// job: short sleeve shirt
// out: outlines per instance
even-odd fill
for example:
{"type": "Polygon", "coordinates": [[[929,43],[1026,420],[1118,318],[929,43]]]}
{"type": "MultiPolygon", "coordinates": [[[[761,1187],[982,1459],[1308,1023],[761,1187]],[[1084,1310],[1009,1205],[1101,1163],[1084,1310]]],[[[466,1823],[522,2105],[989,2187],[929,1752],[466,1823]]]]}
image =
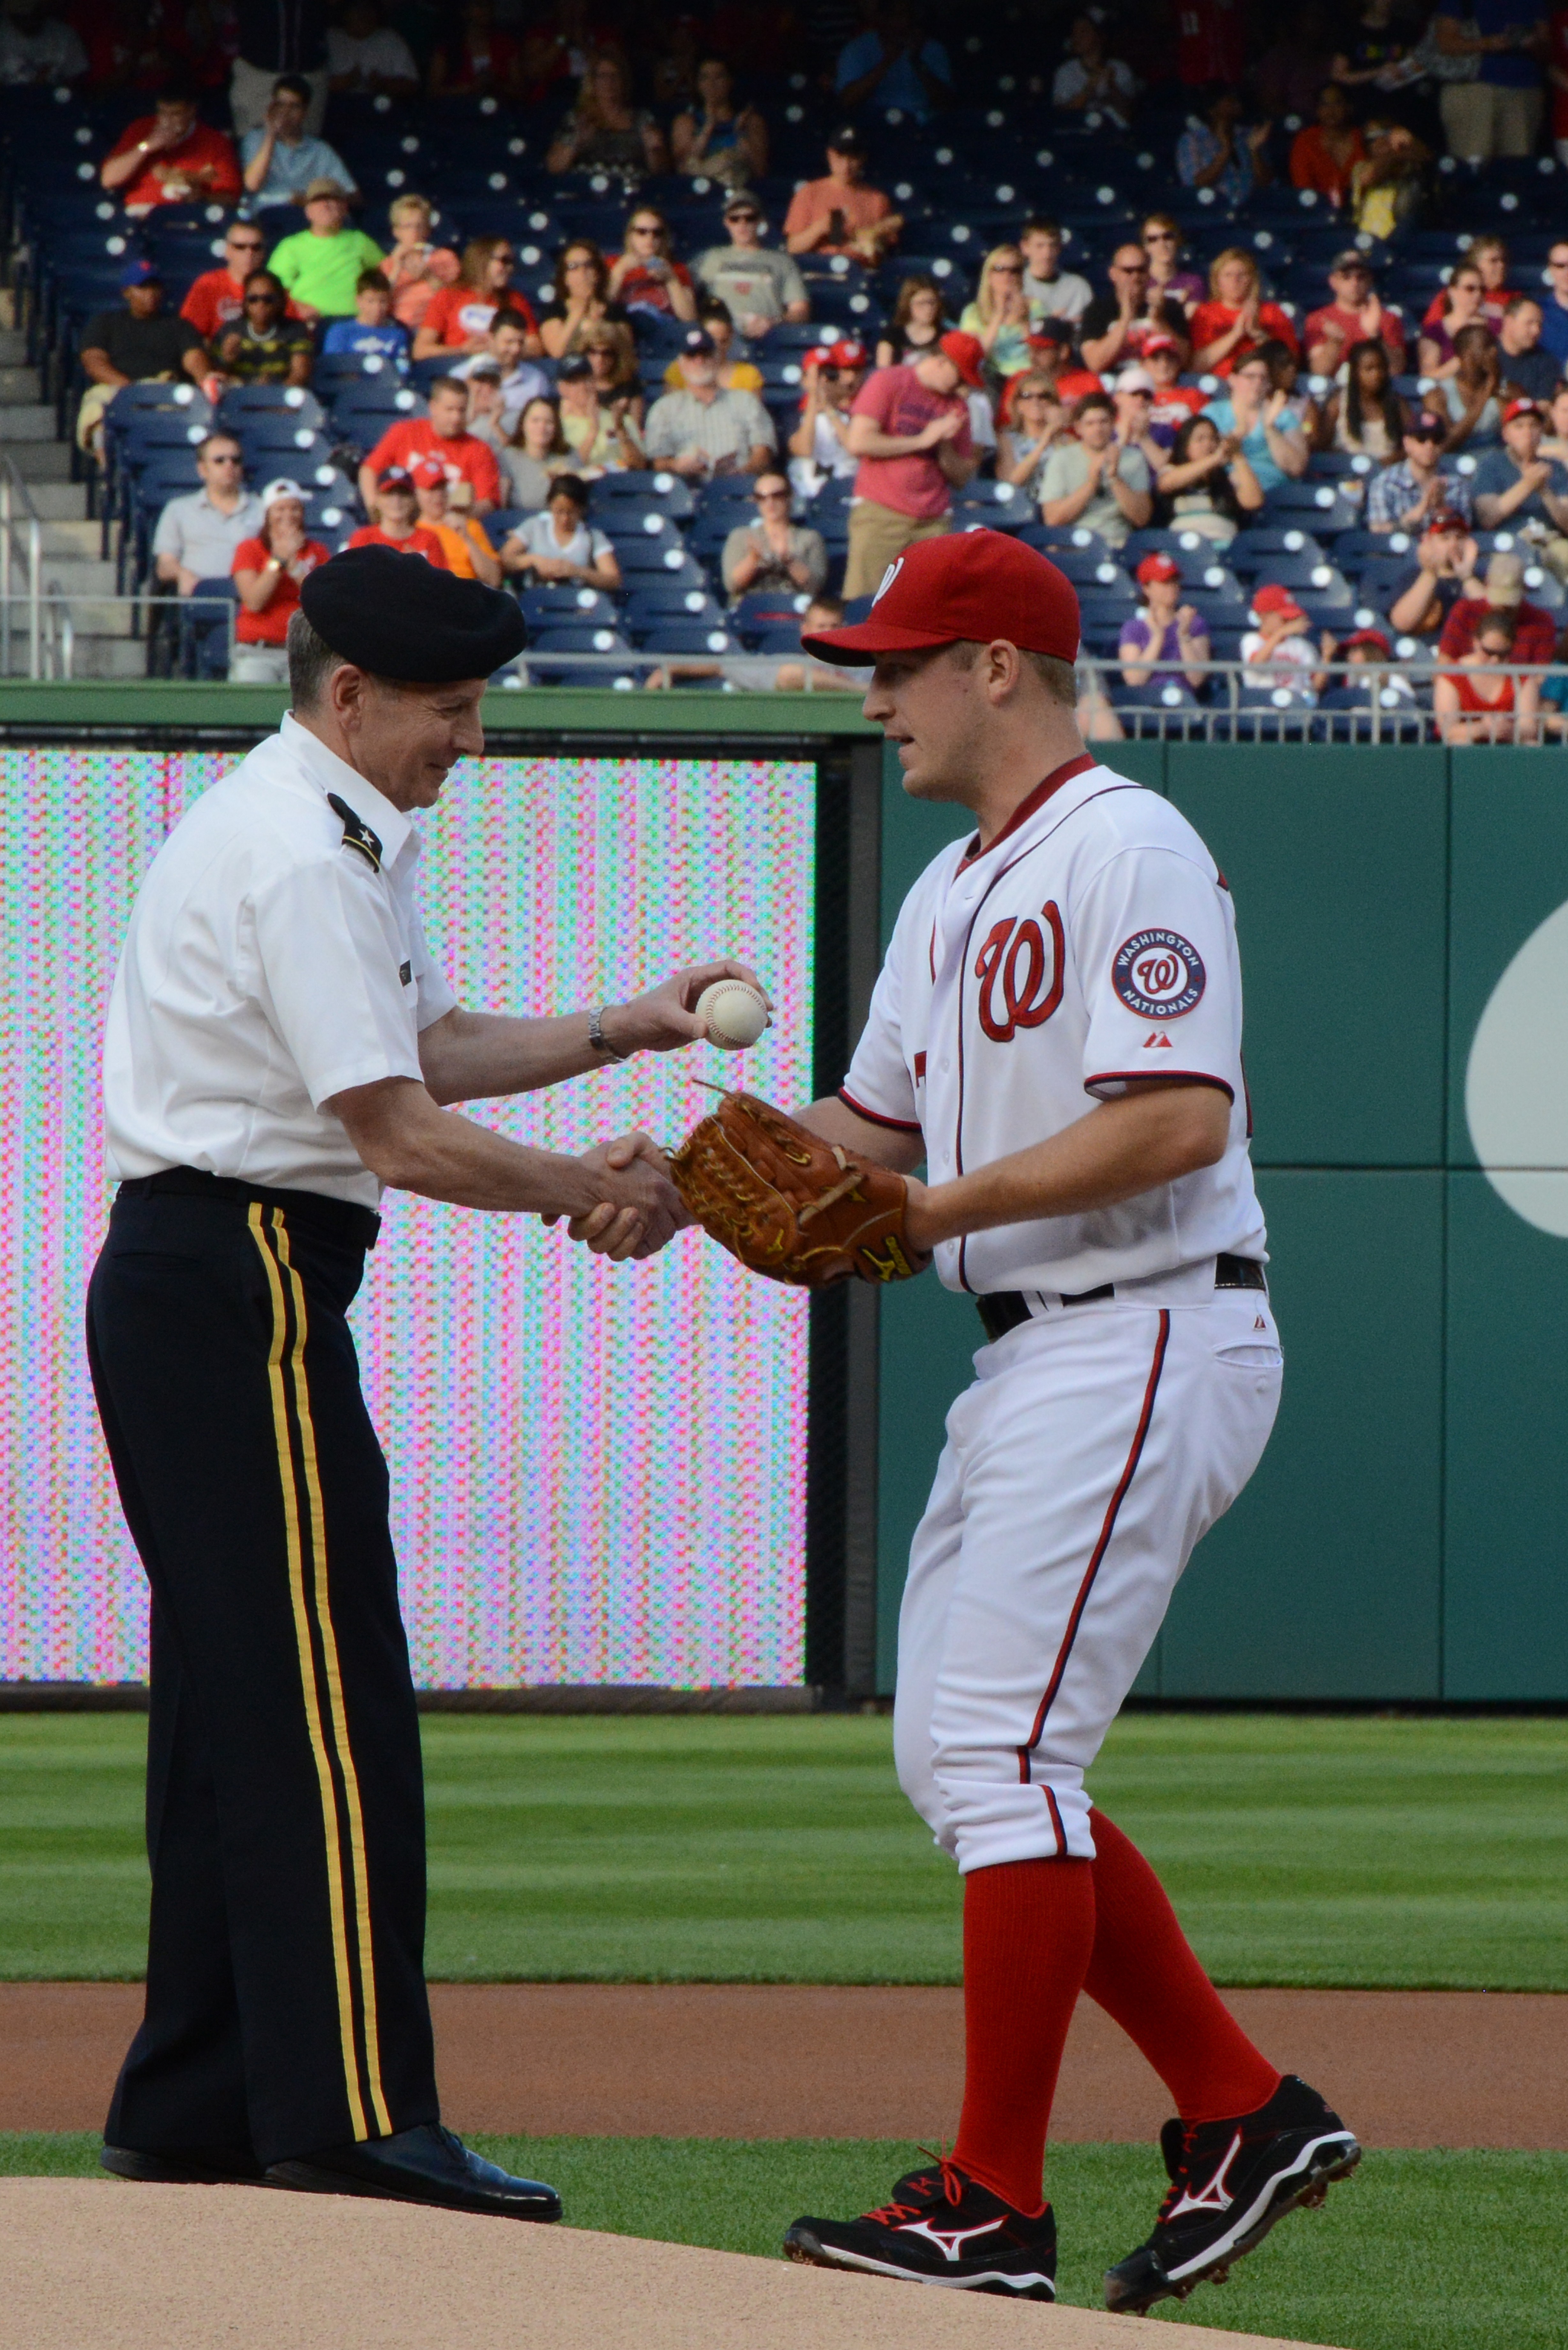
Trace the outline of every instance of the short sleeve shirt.
{"type": "Polygon", "coordinates": [[[776,447],[776,433],[771,417],[753,392],[722,389],[711,402],[701,401],[687,389],[663,394],[649,411],[645,437],[649,460],[676,457],[691,447],[700,450],[715,466],[743,460],[753,446],[776,447]]]}
{"type": "Polygon", "coordinates": [[[259,497],[247,494],[233,515],[225,514],[214,504],[204,490],[171,500],[160,513],[152,541],[153,556],[168,556],[201,578],[229,578],[236,550],[246,540],[255,537],[265,516],[259,497]]]}
{"type": "Polygon", "coordinates": [[[904,903],[843,1090],[847,1106],[876,1122],[923,1136],[931,1182],[938,1184],[1054,1136],[1139,1077],[1172,1076],[1218,1087],[1231,1102],[1228,1147],[1218,1163],[1109,1209],[1012,1224],[940,1244],[936,1262],[946,1286],[980,1293],[1023,1288],[1075,1295],[1102,1284],[1165,1273],[1225,1251],[1261,1260],[1266,1242],[1248,1157],[1239,954],[1230,893],[1202,842],[1177,809],[1084,754],[1046,778],[981,854],[961,840],[941,851],[904,903]]]}
{"type": "Polygon", "coordinates": [[[729,244],[707,249],[697,261],[697,273],[706,289],[724,302],[737,326],[742,317],[753,316],[775,323],[784,317],[787,305],[807,300],[805,282],[794,256],[771,249],[749,249],[729,244]]]}
{"type": "MultiPolygon", "coordinates": [[[[1080,442],[1063,440],[1052,448],[1037,478],[1037,494],[1041,505],[1074,494],[1088,477],[1089,457],[1080,442]]],[[[1133,527],[1105,481],[1075,520],[1076,525],[1096,532],[1108,545],[1119,546],[1126,541],[1133,527]]],[[[1133,492],[1149,492],[1152,481],[1147,461],[1137,449],[1123,447],[1117,455],[1115,468],[1117,477],[1133,492]]]]}
{"type": "Polygon", "coordinates": [[[162,312],[150,318],[135,318],[124,308],[99,313],[88,321],[80,339],[83,349],[102,349],[114,368],[130,381],[153,380],[161,376],[182,376],[185,354],[202,349],[202,338],[185,319],[162,312]]]}
{"type": "MultiPolygon", "coordinates": [[[[913,438],[938,417],[959,406],[964,409],[963,426],[950,444],[961,458],[972,454],[972,433],[965,402],[929,390],[911,366],[874,370],[853,399],[851,415],[867,417],[891,438],[913,438]]],[[[898,456],[861,459],[854,494],[919,520],[936,519],[950,511],[953,491],[936,456],[929,450],[898,456]]]]}
{"type": "Polygon", "coordinates": [[[456,1003],[426,943],[415,898],[420,837],[407,818],[289,716],[280,730],[196,801],[170,835],[140,889],[111,993],[103,1059],[105,1125],[111,1173],[128,1179],[183,1164],[252,1184],[303,1189],[376,1208],[380,1187],[325,1103],[342,1091],[389,1078],[420,1078],[419,1035],[456,1003]],[[369,840],[357,848],[328,795],[336,795],[369,840]]]}
{"type": "MultiPolygon", "coordinates": [[[[439,288],[432,296],[421,320],[421,328],[436,333],[446,348],[460,348],[472,338],[487,333],[502,301],[472,286],[451,286],[439,288]]],[[[534,309],[519,292],[507,292],[504,307],[520,311],[532,333],[536,324],[534,309]]]]}
{"type": "MultiPolygon", "coordinates": [[[[1476,499],[1500,495],[1517,486],[1521,471],[1508,449],[1498,446],[1479,455],[1469,486],[1476,499]]],[[[1516,530],[1528,521],[1541,522],[1549,532],[1559,533],[1562,525],[1550,514],[1540,491],[1536,491],[1513,508],[1501,526],[1516,530]]],[[[1568,495],[1568,469],[1560,461],[1549,460],[1550,471],[1544,490],[1558,501],[1568,495]]]]}
{"type": "Polygon", "coordinates": [[[450,438],[438,437],[427,418],[409,418],[391,424],[367,460],[378,476],[390,465],[410,466],[416,458],[435,455],[441,460],[449,485],[461,480],[470,483],[474,496],[498,505],[501,501],[500,475],[494,452],[475,435],[465,431],[450,438]]]}

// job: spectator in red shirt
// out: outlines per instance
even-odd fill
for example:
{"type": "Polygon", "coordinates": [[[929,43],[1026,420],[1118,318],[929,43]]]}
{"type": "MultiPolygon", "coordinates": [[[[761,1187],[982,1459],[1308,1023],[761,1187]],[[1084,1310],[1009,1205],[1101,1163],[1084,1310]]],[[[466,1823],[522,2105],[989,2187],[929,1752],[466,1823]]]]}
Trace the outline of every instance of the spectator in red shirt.
{"type": "Polygon", "coordinates": [[[489,0],[464,0],[460,35],[435,48],[430,67],[431,96],[492,96],[514,99],[519,94],[520,48],[513,35],[494,30],[494,10],[489,0]]]}
{"type": "Polygon", "coordinates": [[[826,142],[827,176],[797,186],[784,220],[785,248],[791,255],[846,254],[874,268],[898,239],[903,227],[903,216],[894,211],[887,194],[864,182],[865,149],[858,130],[848,123],[830,133],[826,142]]]}
{"type": "Polygon", "coordinates": [[[1526,600],[1523,594],[1524,559],[1516,553],[1496,552],[1488,560],[1483,592],[1462,595],[1452,606],[1438,641],[1439,655],[1446,660],[1459,660],[1474,650],[1477,630],[1490,611],[1508,610],[1515,616],[1514,662],[1523,665],[1549,665],[1553,660],[1557,631],[1552,613],[1526,600]]]}
{"type": "Polygon", "coordinates": [[[976,470],[969,410],[960,385],[984,390],[980,348],[973,337],[950,333],[912,365],[875,370],[857,395],[850,410],[849,448],[860,461],[849,525],[849,547],[843,591],[848,600],[875,592],[888,567],[911,544],[950,529],[952,491],[966,484],[976,470]]]}
{"type": "Polygon", "coordinates": [[[263,519],[257,536],[238,545],[231,566],[240,604],[235,621],[236,650],[229,669],[230,681],[276,684],[287,682],[286,645],[289,621],[300,600],[299,585],[311,570],[330,559],[326,546],[306,536],[304,492],[295,481],[280,477],[262,491],[263,519]]]}
{"type": "MultiPolygon", "coordinates": [[[[1091,393],[1105,390],[1104,380],[1097,371],[1073,361],[1074,328],[1065,318],[1049,318],[1042,320],[1030,338],[1033,371],[1049,377],[1056,397],[1065,410],[1068,424],[1078,403],[1091,393]]],[[[1011,378],[1002,392],[998,421],[1010,422],[1011,378]]]]}
{"type": "Polygon", "coordinates": [[[1308,315],[1305,329],[1307,363],[1310,372],[1328,376],[1335,374],[1352,344],[1376,338],[1386,345],[1392,371],[1402,370],[1405,353],[1404,320],[1382,304],[1373,286],[1372,268],[1365,255],[1352,247],[1336,255],[1328,273],[1333,301],[1308,315]]]}
{"type": "Polygon", "coordinates": [[[171,80],[158,95],[155,113],[132,121],[100,166],[100,182],[106,192],[119,196],[128,213],[143,216],[161,204],[201,201],[232,203],[238,202],[243,185],[238,160],[233,143],[224,134],[198,121],[196,95],[188,83],[171,80]]]}
{"type": "Polygon", "coordinates": [[[355,530],[348,543],[350,549],[375,545],[386,546],[396,551],[422,556],[439,568],[451,569],[444,548],[436,533],[419,523],[417,487],[412,473],[400,463],[387,466],[377,478],[375,503],[367,502],[377,519],[355,530]]]}
{"type": "Polygon", "coordinates": [[[213,343],[222,329],[243,320],[245,280],[262,268],[266,248],[261,231],[252,222],[235,221],[230,224],[223,244],[223,265],[201,274],[188,289],[179,313],[206,342],[213,343]]]}
{"type": "Polygon", "coordinates": [[[1217,255],[1210,271],[1210,299],[1198,307],[1190,324],[1193,372],[1229,376],[1239,360],[1270,339],[1282,340],[1300,359],[1300,344],[1293,323],[1277,304],[1262,299],[1258,266],[1251,254],[1241,247],[1229,247],[1217,255]]]}
{"type": "Polygon", "coordinates": [[[1195,385],[1183,385],[1179,380],[1183,349],[1174,337],[1158,335],[1145,340],[1142,362],[1153,380],[1154,392],[1149,425],[1155,438],[1168,447],[1186,419],[1201,411],[1210,396],[1195,385]]]}
{"type": "Polygon", "coordinates": [[[622,304],[628,311],[652,313],[694,323],[697,314],[697,300],[690,271],[670,256],[670,225],[656,207],[642,203],[634,208],[627,223],[625,251],[610,259],[607,299],[622,304]]]}
{"type": "Polygon", "coordinates": [[[1360,130],[1354,123],[1347,94],[1337,83],[1329,82],[1318,92],[1314,122],[1296,134],[1291,148],[1289,164],[1290,180],[1298,190],[1316,192],[1337,209],[1344,204],[1349,188],[1351,169],[1365,157],[1366,146],[1360,130]]]}
{"type": "Polygon", "coordinates": [[[505,307],[523,317],[528,332],[524,355],[537,358],[541,348],[534,310],[514,281],[517,256],[510,237],[492,235],[472,239],[464,249],[462,271],[456,283],[438,287],[426,305],[415,338],[412,355],[416,360],[439,357],[477,354],[486,348],[486,338],[497,312],[505,307]]]}
{"type": "Polygon", "coordinates": [[[460,380],[443,376],[431,384],[426,417],[401,419],[392,424],[361,466],[358,479],[361,496],[369,512],[374,509],[379,476],[391,465],[409,469],[415,458],[431,453],[442,460],[454,507],[466,504],[476,515],[493,510],[501,504],[500,477],[496,457],[487,443],[466,429],[467,389],[460,380]]]}

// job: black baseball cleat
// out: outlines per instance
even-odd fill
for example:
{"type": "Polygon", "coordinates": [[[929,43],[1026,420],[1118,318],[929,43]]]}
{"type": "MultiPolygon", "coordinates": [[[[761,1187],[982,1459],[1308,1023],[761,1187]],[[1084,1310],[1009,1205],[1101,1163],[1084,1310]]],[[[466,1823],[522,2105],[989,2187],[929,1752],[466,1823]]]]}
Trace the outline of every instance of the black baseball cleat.
{"type": "Polygon", "coordinates": [[[106,2143],[99,2149],[100,2167],[118,2177],[142,2183],[192,2184],[266,2184],[265,2168],[252,2150],[243,2147],[207,2147],[160,2152],[119,2147],[106,2143]]]}
{"type": "Polygon", "coordinates": [[[847,2222],[805,2217],[794,2221],[784,2236],[785,2255],[796,2262],[861,2272],[927,2284],[1040,2300],[1054,2301],[1056,2247],[1054,2219],[1049,2204],[1037,2218],[1027,2218],[961,2172],[947,2158],[936,2158],[936,2168],[909,2174],[896,2184],[890,2203],[847,2222]]]}
{"type": "Polygon", "coordinates": [[[1141,2314],[1166,2297],[1185,2298],[1199,2282],[1223,2282],[1232,2262],[1254,2249],[1279,2220],[1293,2210],[1323,2203],[1329,2183],[1348,2177],[1362,2157],[1358,2142],[1319,2094],[1294,2075],[1285,2075],[1270,2102],[1251,2115],[1188,2126],[1173,2118],[1161,2128],[1160,2147],[1171,2183],[1150,2239],[1105,2274],[1106,2303],[1114,2312],[1141,2314]]]}
{"type": "Polygon", "coordinates": [[[562,2208],[558,2192],[547,2185],[512,2175],[465,2147],[454,2133],[435,2123],[403,2130],[384,2138],[326,2149],[270,2165],[265,2175],[270,2184],[307,2191],[397,2199],[456,2210],[545,2222],[558,2220],[562,2208]]]}

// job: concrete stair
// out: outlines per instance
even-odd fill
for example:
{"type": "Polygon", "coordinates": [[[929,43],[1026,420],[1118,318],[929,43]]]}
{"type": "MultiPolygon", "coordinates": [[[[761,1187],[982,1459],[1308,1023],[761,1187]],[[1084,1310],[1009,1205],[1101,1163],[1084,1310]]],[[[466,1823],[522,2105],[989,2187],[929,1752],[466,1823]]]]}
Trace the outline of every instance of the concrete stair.
{"type": "MultiPolygon", "coordinates": [[[[87,516],[87,484],[70,481],[70,445],[56,439],[55,409],[42,400],[38,373],[26,364],[25,337],[11,328],[0,328],[0,448],[25,482],[42,526],[43,575],[47,589],[68,597],[75,637],[71,674],[78,679],[140,677],[146,675],[146,640],[131,636],[130,608],[107,600],[115,594],[114,565],[100,559],[100,525],[87,516]]],[[[9,671],[14,675],[26,662],[25,616],[17,631],[15,613],[9,671]]]]}

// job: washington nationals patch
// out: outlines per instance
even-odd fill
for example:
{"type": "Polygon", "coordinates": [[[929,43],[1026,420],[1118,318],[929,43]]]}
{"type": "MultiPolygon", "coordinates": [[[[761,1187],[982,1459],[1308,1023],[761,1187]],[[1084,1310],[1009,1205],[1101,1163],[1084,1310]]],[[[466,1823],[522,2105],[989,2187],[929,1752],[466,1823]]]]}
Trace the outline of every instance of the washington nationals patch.
{"type": "Polygon", "coordinates": [[[1118,997],[1139,1018],[1170,1021],[1192,1010],[1201,999],[1206,983],[1205,966],[1197,950],[1182,935],[1165,929],[1147,929],[1132,935],[1118,949],[1113,962],[1112,983],[1118,997]]]}

